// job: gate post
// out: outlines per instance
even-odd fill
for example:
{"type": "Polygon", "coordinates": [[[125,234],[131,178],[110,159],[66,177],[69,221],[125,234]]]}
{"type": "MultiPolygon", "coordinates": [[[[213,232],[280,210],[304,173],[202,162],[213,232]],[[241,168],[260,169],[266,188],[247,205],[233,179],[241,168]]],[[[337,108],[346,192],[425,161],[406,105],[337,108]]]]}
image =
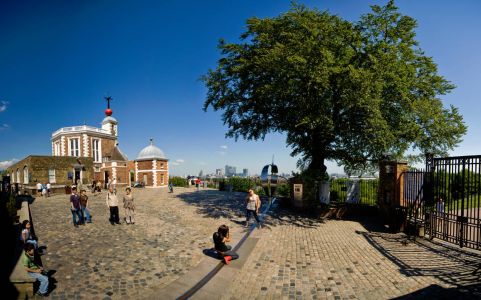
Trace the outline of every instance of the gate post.
{"type": "Polygon", "coordinates": [[[407,215],[403,204],[404,196],[404,185],[403,174],[407,169],[407,161],[398,161],[382,160],[379,165],[379,183],[378,202],[381,214],[386,223],[389,224],[390,231],[397,232],[404,230],[407,215]]]}

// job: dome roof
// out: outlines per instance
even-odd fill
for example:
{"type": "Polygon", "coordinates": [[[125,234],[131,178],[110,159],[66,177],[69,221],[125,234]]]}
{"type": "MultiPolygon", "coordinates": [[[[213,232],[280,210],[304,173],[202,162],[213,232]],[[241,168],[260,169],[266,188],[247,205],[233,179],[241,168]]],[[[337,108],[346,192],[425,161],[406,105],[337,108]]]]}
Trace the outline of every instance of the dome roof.
{"type": "Polygon", "coordinates": [[[157,147],[153,145],[153,141],[151,138],[150,143],[150,145],[141,150],[136,160],[145,160],[162,159],[166,159],[164,153],[157,147]]]}
{"type": "Polygon", "coordinates": [[[114,117],[110,116],[107,116],[103,119],[102,124],[102,125],[106,123],[112,123],[116,124],[118,123],[116,119],[114,117]]]}

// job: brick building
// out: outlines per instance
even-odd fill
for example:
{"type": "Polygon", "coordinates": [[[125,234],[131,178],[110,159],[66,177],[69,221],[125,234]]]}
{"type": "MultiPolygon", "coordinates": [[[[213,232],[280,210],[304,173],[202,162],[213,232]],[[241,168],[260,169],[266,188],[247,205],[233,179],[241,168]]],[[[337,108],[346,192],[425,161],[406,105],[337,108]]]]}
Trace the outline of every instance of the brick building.
{"type": "Polygon", "coordinates": [[[100,128],[85,125],[81,126],[64,127],[53,132],[51,138],[52,156],[37,156],[31,155],[6,169],[13,183],[18,183],[21,189],[29,189],[38,182],[43,184],[49,182],[60,187],[77,184],[89,185],[94,181],[100,181],[104,187],[115,178],[118,186],[130,186],[134,181],[143,182],[146,186],[157,187],[166,186],[168,182],[168,161],[161,150],[152,143],[141,151],[135,161],[129,161],[126,155],[122,153],[118,145],[118,122],[112,115],[110,104],[111,97],[106,97],[108,105],[100,128]]]}
{"type": "Polygon", "coordinates": [[[168,185],[169,174],[168,171],[168,160],[165,156],[163,152],[157,147],[153,145],[153,139],[150,140],[150,145],[141,150],[138,156],[134,162],[134,166],[135,182],[142,182],[145,186],[154,187],[164,187],[168,185]]]}
{"type": "Polygon", "coordinates": [[[38,182],[44,184],[50,182],[53,188],[62,188],[66,185],[71,185],[82,178],[85,183],[91,182],[94,178],[93,159],[90,157],[69,157],[41,156],[31,155],[7,168],[7,173],[10,177],[11,184],[17,184],[21,190],[34,191],[38,182]]]}

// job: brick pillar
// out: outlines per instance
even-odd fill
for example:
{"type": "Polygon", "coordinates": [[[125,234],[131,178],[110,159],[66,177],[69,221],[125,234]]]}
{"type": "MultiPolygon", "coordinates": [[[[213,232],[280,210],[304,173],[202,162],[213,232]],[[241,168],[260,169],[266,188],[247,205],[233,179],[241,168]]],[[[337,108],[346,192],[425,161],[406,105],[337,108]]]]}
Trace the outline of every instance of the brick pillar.
{"type": "Polygon", "coordinates": [[[378,201],[381,213],[385,220],[390,226],[393,231],[399,231],[402,227],[402,220],[399,219],[403,204],[404,181],[403,174],[407,169],[407,162],[403,161],[380,161],[379,180],[379,184],[378,201]]]}

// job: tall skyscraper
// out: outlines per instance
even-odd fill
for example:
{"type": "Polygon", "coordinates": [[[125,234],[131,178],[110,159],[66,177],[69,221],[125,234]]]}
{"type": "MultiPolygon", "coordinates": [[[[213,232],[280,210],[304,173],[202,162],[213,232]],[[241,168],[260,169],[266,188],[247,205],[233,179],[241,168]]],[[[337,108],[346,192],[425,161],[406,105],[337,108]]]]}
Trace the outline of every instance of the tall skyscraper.
{"type": "Polygon", "coordinates": [[[225,174],[227,177],[231,177],[235,175],[236,173],[236,167],[227,165],[225,167],[225,174]]]}
{"type": "Polygon", "coordinates": [[[245,168],[244,167],[243,171],[242,175],[243,173],[243,177],[248,177],[248,170],[249,169],[245,168]]]}

